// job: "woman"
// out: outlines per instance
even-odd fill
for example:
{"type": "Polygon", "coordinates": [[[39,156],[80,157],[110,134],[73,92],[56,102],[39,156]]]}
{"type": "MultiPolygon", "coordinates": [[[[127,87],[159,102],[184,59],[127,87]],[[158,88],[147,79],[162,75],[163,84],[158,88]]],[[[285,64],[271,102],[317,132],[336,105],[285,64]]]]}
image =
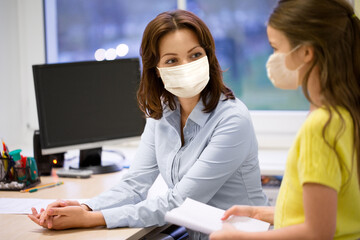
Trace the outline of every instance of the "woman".
{"type": "Polygon", "coordinates": [[[310,113],[300,130],[288,155],[285,173],[275,208],[263,207],[235,206],[225,212],[224,220],[233,215],[245,215],[273,223],[276,230],[259,233],[248,233],[240,232],[226,225],[224,229],[211,235],[211,240],[224,239],[360,239],[360,176],[359,171],[360,159],[360,22],[349,3],[344,0],[280,0],[269,20],[267,30],[269,41],[275,52],[268,60],[267,67],[269,77],[276,87],[284,89],[294,89],[301,85],[304,93],[311,104],[310,113]]]}
{"type": "MultiPolygon", "coordinates": [[[[68,202],[69,207],[55,208],[62,205],[59,201],[50,206],[40,215],[35,211],[29,218],[44,227],[55,229],[90,226],[125,227],[143,227],[165,224],[164,213],[178,206],[188,197],[224,209],[238,203],[252,205],[267,205],[266,198],[262,191],[257,153],[257,143],[249,113],[244,104],[234,97],[233,93],[223,83],[221,70],[215,55],[214,41],[208,28],[198,17],[187,11],[178,10],[162,13],[149,23],[144,32],[140,51],[143,65],[143,71],[138,94],[139,105],[148,118],[137,153],[126,177],[109,191],[102,194],[81,205],[77,202],[68,202]],[[148,190],[160,172],[168,187],[167,193],[154,199],[146,199],[148,190]]],[[[190,232],[191,239],[201,238],[199,233],[190,232]]]]}

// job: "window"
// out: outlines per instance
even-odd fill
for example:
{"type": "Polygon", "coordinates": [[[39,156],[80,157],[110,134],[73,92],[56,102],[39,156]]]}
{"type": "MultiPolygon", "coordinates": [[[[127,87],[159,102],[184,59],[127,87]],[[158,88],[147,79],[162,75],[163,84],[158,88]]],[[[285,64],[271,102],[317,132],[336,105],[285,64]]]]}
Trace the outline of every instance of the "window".
{"type": "Polygon", "coordinates": [[[226,70],[224,77],[226,83],[235,93],[241,100],[245,102],[249,109],[256,110],[304,110],[308,109],[308,104],[300,89],[296,91],[287,91],[274,88],[267,77],[265,65],[268,58],[272,51],[267,39],[266,30],[266,22],[277,0],[255,0],[249,1],[227,0],[222,1],[212,0],[188,0],[187,4],[187,8],[195,13],[206,22],[214,36],[218,57],[223,70],[226,70]]]}
{"type": "Polygon", "coordinates": [[[266,76],[265,64],[272,51],[266,36],[266,20],[278,0],[254,0],[250,1],[228,0],[219,1],[213,0],[174,0],[170,1],[154,0],[150,1],[142,0],[127,1],[123,0],[76,0],[45,0],[44,5],[45,13],[46,55],[48,63],[91,60],[96,58],[109,60],[122,57],[138,57],[142,34],[148,22],[161,12],[178,8],[186,9],[195,13],[207,24],[211,31],[215,40],[217,55],[224,73],[224,81],[247,106],[251,111],[260,147],[289,147],[291,141],[306,115],[309,105],[300,89],[295,91],[281,90],[274,88],[266,76]],[[284,128],[285,120],[288,127],[284,128]]]}
{"type": "Polygon", "coordinates": [[[103,55],[98,52],[100,58],[103,56],[110,60],[120,56],[127,57],[138,57],[142,34],[148,22],[161,12],[171,9],[177,9],[176,0],[167,1],[157,0],[148,1],[144,0],[133,0],[129,1],[119,0],[79,0],[75,1],[69,0],[44,0],[46,35],[46,51],[47,63],[53,63],[77,61],[95,60],[95,53],[98,49],[103,50],[103,55]]]}
{"type": "Polygon", "coordinates": [[[276,4],[278,0],[255,0],[249,1],[227,0],[220,1],[212,0],[187,0],[186,5],[187,9],[197,14],[208,26],[213,35],[216,44],[217,56],[223,70],[225,70],[224,77],[225,83],[235,92],[236,96],[244,102],[251,111],[252,118],[260,148],[289,148],[297,131],[306,117],[309,106],[308,102],[303,95],[301,88],[297,90],[281,90],[273,87],[270,81],[267,77],[265,65],[268,58],[272,51],[267,39],[266,30],[266,23],[268,18],[276,4]]]}
{"type": "MultiPolygon", "coordinates": [[[[183,2],[188,10],[193,12],[206,22],[214,36],[218,57],[224,73],[224,79],[226,83],[235,93],[251,110],[308,110],[308,104],[301,91],[286,91],[277,89],[272,86],[266,75],[265,63],[272,51],[268,43],[266,35],[266,21],[277,0],[271,0],[266,1],[260,0],[247,1],[229,0],[219,1],[213,0],[189,0],[185,1],[179,1],[179,5],[183,2]]],[[[47,63],[94,60],[96,56],[100,59],[106,59],[110,60],[120,56],[129,57],[139,57],[139,49],[143,30],[149,21],[162,11],[177,8],[177,1],[151,1],[137,0],[129,1],[109,0],[105,1],[99,0],[81,0],[77,1],[65,0],[45,1],[47,57],[47,63]]]]}

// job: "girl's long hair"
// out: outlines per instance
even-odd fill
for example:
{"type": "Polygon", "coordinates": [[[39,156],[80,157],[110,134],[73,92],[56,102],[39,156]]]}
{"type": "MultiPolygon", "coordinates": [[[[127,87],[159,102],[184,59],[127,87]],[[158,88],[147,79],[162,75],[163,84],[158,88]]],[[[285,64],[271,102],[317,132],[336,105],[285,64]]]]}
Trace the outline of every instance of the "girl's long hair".
{"type": "MultiPolygon", "coordinates": [[[[311,103],[311,97],[308,93],[308,82],[310,73],[315,66],[319,66],[320,76],[320,88],[322,99],[322,103],[329,113],[329,118],[323,129],[323,137],[326,142],[335,152],[340,162],[340,167],[346,167],[342,162],[336,149],[336,144],[345,127],[345,122],[340,113],[338,107],[343,107],[349,112],[352,118],[354,129],[354,159],[357,163],[358,182],[360,187],[360,20],[355,14],[351,5],[345,0],[280,0],[277,6],[270,17],[268,25],[284,33],[289,40],[292,47],[302,44],[310,44],[314,49],[314,60],[311,67],[305,75],[302,84],[303,93],[311,103]],[[330,110],[334,110],[340,117],[342,121],[342,127],[338,132],[334,142],[330,143],[326,138],[326,130],[329,126],[334,113],[330,110]]],[[[349,172],[353,171],[353,168],[346,170],[349,172]]]]}

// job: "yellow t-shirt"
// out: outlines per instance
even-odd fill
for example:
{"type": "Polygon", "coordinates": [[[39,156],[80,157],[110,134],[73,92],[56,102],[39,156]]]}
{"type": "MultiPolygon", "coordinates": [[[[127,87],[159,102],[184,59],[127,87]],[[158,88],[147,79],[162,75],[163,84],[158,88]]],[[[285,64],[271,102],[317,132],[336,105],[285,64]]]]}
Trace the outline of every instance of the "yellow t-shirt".
{"type": "MultiPolygon", "coordinates": [[[[353,135],[354,133],[352,119],[348,111],[342,108],[338,108],[345,122],[345,128],[336,145],[336,149],[340,157],[346,168],[341,168],[340,163],[334,152],[325,142],[322,136],[323,125],[328,121],[329,114],[325,109],[319,108],[310,114],[298,133],[294,143],[291,148],[288,155],[285,172],[277,200],[276,205],[274,224],[275,229],[297,224],[303,223],[305,219],[303,201],[303,190],[302,185],[305,183],[318,183],[332,188],[336,190],[338,194],[337,218],[335,239],[356,239],[360,238],[360,194],[357,171],[357,163],[353,159],[353,135]],[[345,182],[350,178],[349,183],[345,182]]],[[[329,127],[327,128],[326,135],[328,139],[332,142],[341,126],[341,121],[339,115],[332,111],[333,117],[329,127]]]]}

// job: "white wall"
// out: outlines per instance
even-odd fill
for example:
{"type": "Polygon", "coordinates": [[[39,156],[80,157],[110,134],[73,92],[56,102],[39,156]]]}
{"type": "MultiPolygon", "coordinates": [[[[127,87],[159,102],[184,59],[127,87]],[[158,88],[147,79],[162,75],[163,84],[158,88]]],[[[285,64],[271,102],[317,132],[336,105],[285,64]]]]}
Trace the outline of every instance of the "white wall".
{"type": "Polygon", "coordinates": [[[32,134],[37,125],[36,107],[33,87],[32,64],[41,64],[45,62],[44,47],[42,0],[0,0],[0,31],[1,35],[0,42],[0,138],[6,141],[10,149],[21,148],[27,148],[32,146],[32,134]]]}

